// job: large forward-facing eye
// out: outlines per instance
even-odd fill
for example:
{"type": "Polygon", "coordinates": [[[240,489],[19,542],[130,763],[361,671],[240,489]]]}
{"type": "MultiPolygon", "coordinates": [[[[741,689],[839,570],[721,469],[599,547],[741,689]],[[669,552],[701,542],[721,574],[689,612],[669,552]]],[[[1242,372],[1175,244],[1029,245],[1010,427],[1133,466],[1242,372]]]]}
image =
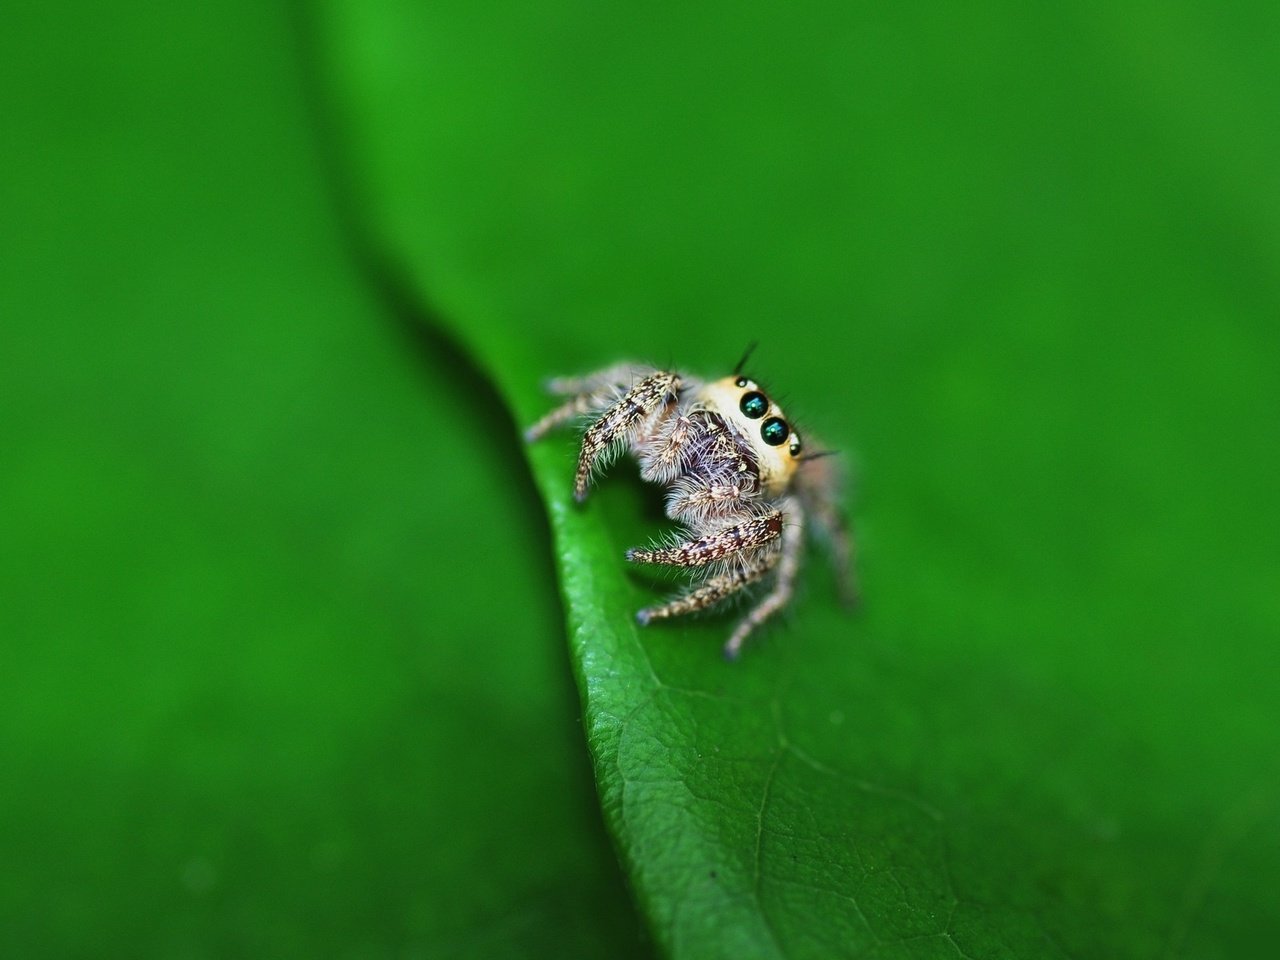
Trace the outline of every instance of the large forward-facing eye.
{"type": "Polygon", "coordinates": [[[776,417],[771,417],[762,424],[761,431],[762,439],[771,446],[778,446],[785,442],[790,432],[788,426],[784,420],[776,417]]]}
{"type": "Polygon", "coordinates": [[[748,417],[752,419],[758,419],[764,416],[770,406],[767,398],[761,393],[754,390],[745,394],[740,401],[740,410],[748,417]]]}

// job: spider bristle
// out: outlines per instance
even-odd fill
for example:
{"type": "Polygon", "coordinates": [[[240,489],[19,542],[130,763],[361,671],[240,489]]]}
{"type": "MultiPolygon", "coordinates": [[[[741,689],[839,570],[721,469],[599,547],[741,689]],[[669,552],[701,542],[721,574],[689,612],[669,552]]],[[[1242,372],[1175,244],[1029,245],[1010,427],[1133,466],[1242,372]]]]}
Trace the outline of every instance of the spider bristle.
{"type": "Polygon", "coordinates": [[[804,454],[797,458],[801,462],[820,459],[826,457],[838,455],[838,451],[830,450],[823,450],[821,451],[816,451],[812,453],[804,454]]]}
{"type": "Polygon", "coordinates": [[[741,358],[734,368],[733,372],[735,376],[741,374],[743,369],[754,351],[758,345],[758,341],[752,341],[747,346],[741,358]]]}

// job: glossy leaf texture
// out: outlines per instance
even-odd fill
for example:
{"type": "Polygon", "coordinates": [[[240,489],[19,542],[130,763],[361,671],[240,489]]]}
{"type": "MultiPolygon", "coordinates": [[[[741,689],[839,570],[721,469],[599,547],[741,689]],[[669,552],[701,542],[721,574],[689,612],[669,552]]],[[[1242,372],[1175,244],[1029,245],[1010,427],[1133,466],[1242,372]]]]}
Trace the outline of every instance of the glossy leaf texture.
{"type": "Polygon", "coordinates": [[[535,957],[649,955],[595,803],[538,500],[517,449],[504,440],[511,419],[486,383],[408,307],[370,284],[334,207],[298,17],[282,5],[241,2],[211,6],[56,4],[8,10],[0,44],[0,542],[0,955],[7,957],[535,957]]]}
{"type": "Polygon", "coordinates": [[[641,7],[329,1],[322,31],[354,191],[372,236],[449,333],[491,374],[523,425],[549,408],[542,380],[634,357],[710,375],[727,370],[749,340],[762,340],[750,369],[808,429],[847,456],[861,551],[862,609],[846,616],[817,554],[793,610],[730,665],[718,655],[730,618],[638,629],[632,613],[673,586],[626,570],[622,551],[664,531],[660,495],[620,464],[581,509],[569,498],[575,439],[561,434],[528,451],[552,524],[573,655],[603,809],[655,939],[670,957],[1224,957],[1253,955],[1280,936],[1280,777],[1275,640],[1280,633],[1276,413],[1280,408],[1280,192],[1275,10],[1129,4],[1029,10],[1021,5],[680,4],[641,7]]]}

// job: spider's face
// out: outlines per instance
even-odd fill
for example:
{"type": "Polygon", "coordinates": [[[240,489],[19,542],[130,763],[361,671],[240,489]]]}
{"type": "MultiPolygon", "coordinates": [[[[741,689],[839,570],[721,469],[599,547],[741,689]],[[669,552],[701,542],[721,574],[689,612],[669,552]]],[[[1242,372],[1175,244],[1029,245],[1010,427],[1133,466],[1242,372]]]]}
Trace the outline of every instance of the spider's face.
{"type": "Polygon", "coordinates": [[[734,376],[707,383],[702,392],[702,399],[706,406],[734,425],[749,440],[759,464],[761,484],[767,495],[776,496],[785,491],[799,462],[802,446],[800,437],[791,427],[780,408],[770,400],[754,381],[742,376],[734,376]]]}

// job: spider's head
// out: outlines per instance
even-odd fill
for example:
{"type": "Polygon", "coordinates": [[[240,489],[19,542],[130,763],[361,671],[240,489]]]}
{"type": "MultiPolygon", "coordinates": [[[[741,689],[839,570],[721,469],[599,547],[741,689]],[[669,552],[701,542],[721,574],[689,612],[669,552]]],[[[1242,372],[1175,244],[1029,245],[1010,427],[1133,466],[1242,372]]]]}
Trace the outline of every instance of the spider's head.
{"type": "Polygon", "coordinates": [[[759,465],[761,487],[769,496],[778,496],[786,490],[797,467],[802,450],[801,439],[791,426],[780,408],[748,376],[736,375],[708,383],[704,389],[705,404],[738,429],[751,445],[759,465]]]}

